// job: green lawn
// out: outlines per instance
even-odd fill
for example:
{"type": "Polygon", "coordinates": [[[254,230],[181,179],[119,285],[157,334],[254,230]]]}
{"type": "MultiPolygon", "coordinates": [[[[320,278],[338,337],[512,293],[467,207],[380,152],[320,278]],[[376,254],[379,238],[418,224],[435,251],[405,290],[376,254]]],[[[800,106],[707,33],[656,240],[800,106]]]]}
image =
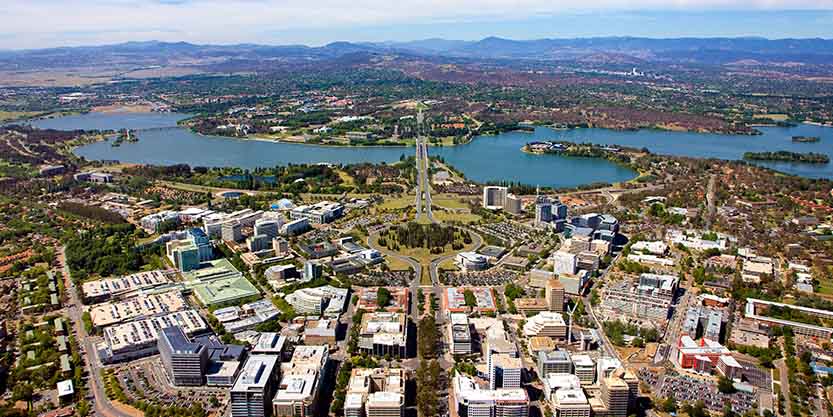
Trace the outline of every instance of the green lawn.
{"type": "Polygon", "coordinates": [[[392,210],[405,208],[410,206],[414,204],[415,200],[415,196],[411,195],[407,195],[397,198],[390,198],[386,199],[383,203],[379,205],[379,209],[385,209],[392,210]]]}
{"type": "Polygon", "coordinates": [[[444,222],[450,222],[454,221],[461,222],[465,224],[479,221],[482,218],[478,215],[467,213],[452,213],[440,211],[436,211],[432,214],[436,220],[444,222]]]}
{"type": "Polygon", "coordinates": [[[818,293],[822,295],[833,296],[833,280],[827,279],[819,279],[819,286],[818,293]]]}

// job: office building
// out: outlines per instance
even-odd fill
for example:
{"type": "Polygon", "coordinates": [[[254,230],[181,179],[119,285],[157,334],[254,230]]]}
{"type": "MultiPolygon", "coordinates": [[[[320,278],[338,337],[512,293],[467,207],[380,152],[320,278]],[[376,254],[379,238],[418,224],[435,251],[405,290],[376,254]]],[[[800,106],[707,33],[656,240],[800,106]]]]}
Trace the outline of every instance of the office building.
{"type": "Polygon", "coordinates": [[[158,348],[162,362],[174,386],[198,386],[203,385],[208,362],[208,350],[202,344],[191,342],[180,326],[173,326],[162,329],[159,333],[158,342],[158,348]]]}
{"type": "Polygon", "coordinates": [[[552,206],[552,202],[550,198],[545,196],[538,196],[535,201],[535,225],[541,225],[548,224],[553,221],[552,206]]]}
{"type": "Polygon", "coordinates": [[[274,251],[276,256],[286,256],[291,254],[289,242],[283,238],[276,238],[272,240],[272,248],[274,251]]]}
{"type": "Polygon", "coordinates": [[[258,337],[256,342],[252,347],[252,354],[266,355],[268,354],[282,356],[286,351],[287,347],[286,336],[271,332],[262,332],[258,337]]]}
{"type": "Polygon", "coordinates": [[[555,312],[563,312],[564,310],[565,287],[558,279],[551,279],[547,281],[546,289],[546,300],[549,310],[555,312]]]}
{"type": "Polygon", "coordinates": [[[104,328],[104,342],[97,346],[99,356],[104,363],[112,363],[140,358],[158,353],[158,334],[161,329],[173,326],[180,326],[187,335],[195,335],[203,333],[209,329],[202,317],[194,310],[184,310],[167,314],[114,325],[104,328]]]}
{"type": "Polygon", "coordinates": [[[591,407],[586,396],[581,388],[573,388],[571,389],[558,389],[551,397],[551,401],[554,414],[554,417],[590,417],[591,413],[591,407]]]}
{"type": "Polygon", "coordinates": [[[329,285],[319,287],[299,289],[285,297],[286,301],[291,304],[297,313],[308,315],[324,315],[329,317],[338,316],[344,311],[348,298],[348,290],[344,288],[333,287],[329,285]]]}
{"type": "Polygon", "coordinates": [[[571,389],[581,389],[581,382],[575,375],[568,373],[551,373],[541,377],[544,386],[543,393],[545,398],[551,402],[553,401],[553,394],[560,390],[571,389]]]}
{"type": "Polygon", "coordinates": [[[452,411],[459,417],[529,417],[529,398],[524,388],[504,388],[493,390],[481,388],[473,379],[456,372],[452,380],[452,386],[454,399],[452,411]]]}
{"type": "Polygon", "coordinates": [[[566,339],[567,328],[561,313],[545,311],[529,318],[525,324],[523,330],[524,335],[527,337],[543,336],[557,339],[566,339]]]}
{"type": "Polygon", "coordinates": [[[190,271],[199,268],[201,260],[200,259],[200,249],[189,239],[171,241],[166,243],[166,253],[176,268],[183,272],[190,271]]]}
{"type": "Polygon", "coordinates": [[[361,351],[372,355],[381,356],[389,355],[396,358],[407,358],[408,324],[407,316],[403,313],[375,312],[373,313],[365,313],[362,318],[362,322],[359,331],[359,337],[358,346],[361,351]]]}
{"type": "Polygon", "coordinates": [[[522,202],[521,198],[513,194],[507,194],[504,207],[504,210],[509,213],[517,215],[523,212],[522,202]]]}
{"type": "Polygon", "coordinates": [[[283,224],[280,229],[281,235],[288,236],[292,236],[299,235],[311,229],[310,222],[307,218],[298,218],[300,219],[293,220],[283,224]]]}
{"type": "Polygon", "coordinates": [[[336,319],[320,319],[318,320],[309,320],[305,322],[303,340],[305,345],[326,345],[330,347],[336,347],[336,337],[338,322],[336,319]]]}
{"type": "Polygon", "coordinates": [[[318,263],[310,261],[306,261],[304,264],[304,270],[303,277],[304,281],[309,281],[320,278],[323,273],[323,266],[318,263]]]}
{"type": "Polygon", "coordinates": [[[450,314],[449,327],[449,334],[451,349],[451,353],[460,355],[472,353],[472,338],[471,329],[468,317],[465,313],[455,313],[450,314]]]}
{"type": "Polygon", "coordinates": [[[489,363],[489,386],[492,390],[500,388],[520,388],[521,384],[521,378],[523,367],[521,359],[511,354],[492,354],[489,363]]]}
{"type": "Polygon", "coordinates": [[[221,229],[221,237],[224,241],[231,242],[239,242],[242,238],[242,225],[237,221],[229,221],[222,224],[221,229]]]}
{"type": "Polygon", "coordinates": [[[246,243],[247,247],[250,252],[258,252],[271,249],[271,238],[264,234],[256,234],[247,238],[246,243]]]}
{"type": "Polygon", "coordinates": [[[496,302],[493,289],[489,287],[446,287],[443,292],[442,305],[442,310],[451,313],[467,312],[470,310],[482,313],[496,312],[496,302]],[[465,300],[465,295],[466,291],[470,291],[475,298],[475,305],[472,307],[467,306],[465,300]]]}
{"type": "Polygon", "coordinates": [[[230,392],[231,417],[268,417],[272,415],[272,400],[278,387],[279,363],[277,355],[252,355],[248,357],[230,392]]]}
{"type": "Polygon", "coordinates": [[[464,271],[480,271],[488,268],[488,262],[486,257],[475,252],[460,252],[455,258],[457,266],[464,271]]]}
{"type": "Polygon", "coordinates": [[[575,274],[577,269],[577,259],[575,254],[563,251],[555,251],[552,256],[552,260],[554,268],[554,273],[558,275],[567,274],[575,274]]]}
{"type": "Polygon", "coordinates": [[[592,273],[598,270],[601,258],[597,253],[589,251],[582,251],[576,255],[576,268],[579,270],[584,270],[588,271],[592,273]]]}
{"type": "Polygon", "coordinates": [[[573,374],[573,363],[568,351],[551,351],[549,352],[538,352],[537,361],[537,366],[539,377],[543,379],[550,374],[573,374]]]}
{"type": "Polygon", "coordinates": [[[373,312],[380,310],[395,312],[407,312],[409,305],[409,287],[354,287],[358,298],[355,308],[366,312],[373,312]],[[389,295],[389,299],[386,305],[380,306],[378,295],[381,288],[385,288],[389,295]]]}
{"type": "Polygon", "coordinates": [[[301,417],[309,417],[316,415],[323,379],[327,373],[329,355],[327,346],[297,346],[290,362],[281,365],[281,378],[275,395],[272,400],[272,408],[274,416],[301,417]]]}
{"type": "Polygon", "coordinates": [[[571,357],[573,364],[574,374],[578,377],[582,384],[589,385],[595,383],[596,373],[596,364],[590,356],[586,355],[574,355],[571,357]]]}
{"type": "Polygon", "coordinates": [[[506,199],[508,192],[508,187],[490,186],[486,186],[483,190],[483,207],[490,210],[503,209],[506,204],[506,199]]]}
{"type": "Polygon", "coordinates": [[[344,408],[345,417],[400,417],[404,416],[405,396],[405,371],[400,368],[377,368],[373,369],[357,368],[352,370],[346,393],[344,408]]]}
{"type": "Polygon", "coordinates": [[[626,417],[628,414],[631,396],[631,388],[628,383],[624,380],[615,376],[611,376],[602,380],[600,384],[601,399],[606,411],[604,414],[613,417],[626,417]]]}
{"type": "Polygon", "coordinates": [[[742,376],[743,371],[743,367],[734,357],[727,355],[721,355],[718,360],[716,368],[722,375],[731,380],[740,380],[742,376]]]}
{"type": "Polygon", "coordinates": [[[314,224],[322,224],[329,223],[343,216],[344,206],[335,202],[324,201],[311,205],[299,206],[291,210],[290,215],[293,220],[305,219],[314,224]]]}
{"type": "Polygon", "coordinates": [[[267,236],[270,240],[276,238],[279,234],[280,228],[282,224],[281,220],[276,218],[261,218],[256,220],[253,228],[254,235],[263,235],[267,236]]]}

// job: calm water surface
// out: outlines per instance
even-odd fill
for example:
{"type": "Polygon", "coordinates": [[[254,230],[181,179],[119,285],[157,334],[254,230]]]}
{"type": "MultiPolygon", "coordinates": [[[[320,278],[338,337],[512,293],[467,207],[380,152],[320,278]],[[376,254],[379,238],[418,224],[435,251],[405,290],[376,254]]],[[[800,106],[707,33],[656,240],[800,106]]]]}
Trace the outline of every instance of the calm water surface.
{"type": "MultiPolygon", "coordinates": [[[[470,144],[444,148],[431,148],[429,153],[443,157],[473,180],[481,182],[503,180],[553,187],[565,187],[600,182],[615,182],[634,178],[635,172],[601,159],[574,158],[555,155],[530,155],[519,151],[526,142],[537,140],[559,140],[649,148],[653,153],[683,156],[729,159],[741,159],[744,152],[788,150],[792,151],[825,153],[833,158],[833,128],[801,125],[792,128],[759,128],[765,134],[758,136],[744,136],[673,132],[649,130],[623,132],[603,129],[554,130],[547,128],[537,128],[534,133],[510,132],[495,136],[476,137],[470,144]],[[798,135],[822,137],[819,143],[793,143],[790,138],[798,135]]],[[[92,113],[46,120],[33,121],[33,125],[44,128],[63,129],[138,129],[139,142],[113,147],[107,142],[94,143],[77,149],[76,154],[91,160],[113,159],[125,162],[165,165],[184,163],[194,166],[234,166],[250,168],[298,163],[328,162],[332,163],[393,162],[414,152],[414,148],[368,147],[363,148],[327,147],[258,141],[199,135],[176,126],[176,121],[188,116],[181,114],[92,113]]],[[[814,178],[833,178],[833,164],[818,165],[781,163],[759,163],[784,172],[814,178]]]]}

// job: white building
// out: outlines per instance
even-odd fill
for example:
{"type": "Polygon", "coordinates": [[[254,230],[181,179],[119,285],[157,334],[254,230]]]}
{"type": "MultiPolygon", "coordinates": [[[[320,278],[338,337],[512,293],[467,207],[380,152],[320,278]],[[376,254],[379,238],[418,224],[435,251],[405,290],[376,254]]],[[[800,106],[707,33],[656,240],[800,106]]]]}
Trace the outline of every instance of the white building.
{"type": "Polygon", "coordinates": [[[455,372],[452,383],[456,415],[460,417],[529,417],[529,398],[524,388],[503,388],[495,390],[484,389],[478,386],[474,380],[455,372]]]}
{"type": "Polygon", "coordinates": [[[577,258],[575,254],[561,251],[555,251],[552,256],[552,260],[554,268],[554,273],[558,275],[565,274],[575,274],[577,266],[577,258]]]}
{"type": "Polygon", "coordinates": [[[456,257],[456,262],[459,268],[464,271],[476,271],[485,270],[488,266],[488,262],[486,257],[474,252],[461,252],[456,257]]]}

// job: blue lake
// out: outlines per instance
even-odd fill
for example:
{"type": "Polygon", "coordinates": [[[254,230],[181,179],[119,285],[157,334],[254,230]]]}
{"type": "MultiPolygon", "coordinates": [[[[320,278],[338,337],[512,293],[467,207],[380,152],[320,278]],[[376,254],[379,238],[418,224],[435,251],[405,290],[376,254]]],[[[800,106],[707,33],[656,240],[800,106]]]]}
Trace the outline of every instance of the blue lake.
{"type": "MultiPolygon", "coordinates": [[[[551,187],[569,187],[597,182],[615,182],[634,178],[635,172],[602,159],[575,158],[552,155],[532,155],[521,152],[520,148],[529,141],[556,140],[610,144],[650,149],[653,153],[706,158],[741,159],[744,152],[782,150],[823,153],[833,157],[833,128],[801,124],[791,128],[768,127],[759,129],[765,134],[758,136],[742,136],[661,131],[657,130],[623,131],[596,129],[555,130],[541,127],[532,132],[510,132],[495,136],[476,137],[471,143],[454,147],[430,148],[429,153],[441,156],[471,179],[480,182],[504,180],[551,187]],[[819,143],[792,143],[791,136],[820,136],[819,143]]],[[[129,128],[138,130],[139,142],[113,147],[106,141],[79,147],[75,154],[90,160],[118,160],[124,162],[166,165],[185,163],[194,166],[232,166],[250,168],[302,163],[326,162],[347,164],[362,162],[393,162],[414,152],[414,148],[386,147],[329,147],[259,141],[200,135],[176,126],[176,121],[188,116],[181,114],[92,113],[84,115],[33,121],[36,127],[59,129],[112,129],[129,128]]],[[[783,172],[814,178],[833,178],[833,164],[759,163],[783,172]]]]}

